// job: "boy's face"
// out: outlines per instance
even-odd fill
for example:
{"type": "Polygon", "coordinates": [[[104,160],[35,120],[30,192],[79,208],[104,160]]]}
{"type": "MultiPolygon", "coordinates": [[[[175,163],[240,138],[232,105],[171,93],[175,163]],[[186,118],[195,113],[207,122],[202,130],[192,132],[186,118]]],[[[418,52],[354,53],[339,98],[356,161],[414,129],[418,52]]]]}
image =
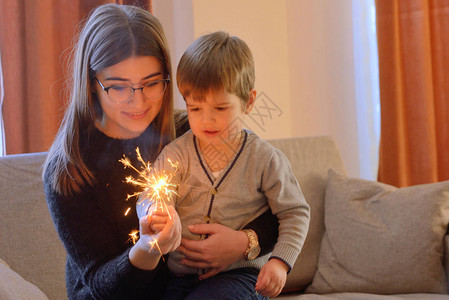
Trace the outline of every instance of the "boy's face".
{"type": "Polygon", "coordinates": [[[192,131],[199,140],[202,148],[212,144],[219,146],[229,143],[233,143],[240,135],[243,126],[242,122],[246,114],[250,113],[254,103],[256,92],[251,89],[249,100],[244,107],[239,97],[233,94],[227,92],[223,89],[219,90],[210,90],[200,102],[196,100],[191,95],[185,99],[186,101],[189,123],[192,131]]]}

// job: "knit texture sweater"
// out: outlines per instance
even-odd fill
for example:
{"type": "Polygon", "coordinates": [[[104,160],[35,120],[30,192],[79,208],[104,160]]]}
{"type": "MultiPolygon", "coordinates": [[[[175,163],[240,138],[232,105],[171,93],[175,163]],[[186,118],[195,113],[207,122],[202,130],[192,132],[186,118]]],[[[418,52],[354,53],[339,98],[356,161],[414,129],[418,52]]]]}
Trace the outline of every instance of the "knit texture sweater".
{"type": "MultiPolygon", "coordinates": [[[[272,252],[252,260],[242,260],[232,265],[228,269],[247,267],[254,267],[260,269],[270,256],[278,258],[292,267],[301,250],[307,234],[310,216],[310,209],[304,198],[297,181],[291,169],[289,161],[283,153],[253,133],[244,129],[239,146],[225,168],[216,179],[202,154],[208,150],[210,158],[215,148],[211,145],[201,150],[197,138],[189,131],[165,147],[153,166],[156,171],[174,169],[169,161],[178,163],[178,168],[176,180],[178,184],[177,191],[178,196],[174,200],[179,215],[182,223],[182,234],[184,238],[193,239],[201,239],[206,237],[192,234],[187,228],[188,224],[209,223],[218,223],[239,231],[247,224],[270,209],[277,217],[279,221],[279,236],[272,252]]],[[[180,262],[184,255],[176,251],[169,255],[168,266],[175,275],[196,274],[203,271],[184,266],[180,262]]],[[[223,159],[218,152],[212,155],[217,160],[223,159]]]]}
{"type": "Polygon", "coordinates": [[[110,138],[95,128],[88,134],[82,134],[80,143],[82,147],[83,158],[97,180],[94,186],[85,186],[80,193],[70,197],[62,196],[52,189],[48,183],[48,173],[44,177],[44,189],[49,210],[67,253],[66,268],[66,283],[69,299],[158,299],[160,293],[164,289],[168,274],[165,263],[161,263],[154,271],[144,271],[133,266],[128,259],[128,255],[131,245],[129,233],[133,230],[139,230],[138,220],[134,209],[126,216],[124,214],[127,208],[135,205],[135,199],[126,200],[128,194],[135,193],[135,187],[124,183],[125,177],[130,175],[137,176],[131,169],[125,169],[119,160],[124,154],[132,160],[135,166],[139,165],[136,159],[135,151],[136,147],[140,148],[144,159],[153,161],[157,153],[159,138],[151,126],[141,135],[134,139],[123,140],[110,138]]]}

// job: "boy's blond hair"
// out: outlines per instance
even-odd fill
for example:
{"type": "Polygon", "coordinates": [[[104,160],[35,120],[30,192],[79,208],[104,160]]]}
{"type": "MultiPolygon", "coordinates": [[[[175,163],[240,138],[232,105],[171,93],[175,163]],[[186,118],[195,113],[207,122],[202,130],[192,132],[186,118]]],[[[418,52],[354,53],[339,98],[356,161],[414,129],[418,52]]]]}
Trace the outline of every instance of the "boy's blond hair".
{"type": "Polygon", "coordinates": [[[254,87],[255,77],[254,63],[252,54],[249,48],[245,42],[236,36],[231,37],[228,33],[221,31],[217,31],[200,37],[186,50],[180,60],[177,71],[177,82],[180,92],[184,98],[192,96],[197,100],[203,100],[205,94],[212,90],[224,89],[226,92],[234,94],[240,98],[243,104],[246,104],[249,98],[250,92],[254,87]]]}

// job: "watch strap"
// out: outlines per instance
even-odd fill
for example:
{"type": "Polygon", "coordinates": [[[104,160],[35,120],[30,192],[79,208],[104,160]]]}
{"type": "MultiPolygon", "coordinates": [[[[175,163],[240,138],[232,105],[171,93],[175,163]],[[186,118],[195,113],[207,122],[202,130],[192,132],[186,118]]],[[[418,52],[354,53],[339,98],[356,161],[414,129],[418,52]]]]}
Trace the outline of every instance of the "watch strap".
{"type": "Polygon", "coordinates": [[[254,230],[250,229],[244,229],[240,231],[244,232],[246,234],[249,241],[248,247],[244,254],[246,259],[249,260],[249,259],[253,259],[256,257],[248,257],[249,253],[255,248],[260,248],[257,234],[254,230]]]}

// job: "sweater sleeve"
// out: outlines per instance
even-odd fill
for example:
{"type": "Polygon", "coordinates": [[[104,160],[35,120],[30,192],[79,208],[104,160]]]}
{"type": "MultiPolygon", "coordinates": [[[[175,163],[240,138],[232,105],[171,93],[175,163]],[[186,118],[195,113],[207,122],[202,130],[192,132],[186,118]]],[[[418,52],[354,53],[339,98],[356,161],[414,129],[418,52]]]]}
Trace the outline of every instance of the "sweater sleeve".
{"type": "Polygon", "coordinates": [[[267,211],[245,226],[243,229],[251,229],[255,231],[258,237],[259,243],[261,249],[260,256],[267,254],[272,251],[277,240],[278,234],[278,227],[279,225],[277,217],[269,209],[267,211]]]}
{"type": "Polygon", "coordinates": [[[49,210],[60,238],[67,252],[66,276],[69,298],[86,299],[120,299],[133,298],[144,293],[160,272],[160,264],[154,271],[144,271],[133,266],[128,259],[128,253],[130,249],[117,242],[109,222],[110,217],[105,209],[101,207],[92,199],[95,194],[92,189],[88,189],[83,192],[72,197],[63,197],[51,188],[48,184],[44,182],[44,189],[49,210]]]}
{"type": "Polygon", "coordinates": [[[310,207],[305,200],[298,183],[294,175],[288,160],[280,150],[274,149],[271,159],[267,163],[262,179],[262,190],[267,198],[270,207],[273,213],[277,216],[279,223],[279,237],[271,256],[282,260],[292,267],[303,246],[308,230],[310,218],[310,207]]]}

